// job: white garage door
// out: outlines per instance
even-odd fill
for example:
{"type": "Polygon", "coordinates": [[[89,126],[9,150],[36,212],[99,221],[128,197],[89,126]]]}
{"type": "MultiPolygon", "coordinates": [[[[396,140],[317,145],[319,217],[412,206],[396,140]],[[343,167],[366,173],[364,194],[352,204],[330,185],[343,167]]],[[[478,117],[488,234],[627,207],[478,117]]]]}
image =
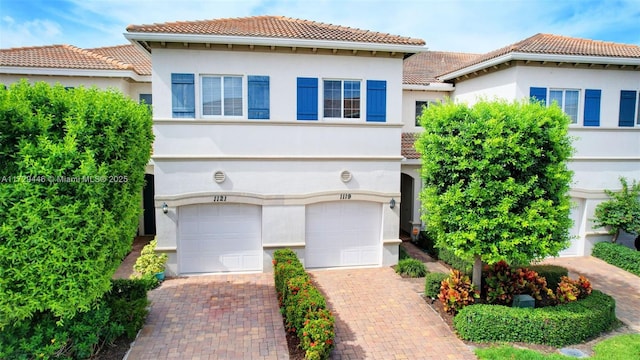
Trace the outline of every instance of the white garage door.
{"type": "Polygon", "coordinates": [[[306,231],[305,264],[308,268],[372,265],[379,265],[382,247],[380,238],[381,224],[381,209],[380,204],[367,202],[336,202],[334,203],[320,203],[307,206],[306,211],[306,231]]]}
{"type": "Polygon", "coordinates": [[[179,272],[184,273],[222,272],[229,271],[257,271],[262,270],[261,213],[260,206],[238,204],[208,204],[186,206],[179,208],[179,245],[178,250],[179,262],[179,272]]]}

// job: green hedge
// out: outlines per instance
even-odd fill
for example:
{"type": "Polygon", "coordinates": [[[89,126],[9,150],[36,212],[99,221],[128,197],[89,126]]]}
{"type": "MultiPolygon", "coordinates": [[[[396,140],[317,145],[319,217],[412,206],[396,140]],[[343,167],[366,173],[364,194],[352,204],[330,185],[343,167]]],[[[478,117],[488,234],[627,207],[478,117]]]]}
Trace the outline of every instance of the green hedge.
{"type": "Polygon", "coordinates": [[[472,272],[473,264],[471,261],[464,260],[457,256],[452,251],[445,248],[439,248],[438,251],[438,258],[444,262],[448,264],[455,269],[456,269],[469,276],[472,272]]]}
{"type": "Polygon", "coordinates": [[[640,252],[629,248],[619,244],[606,242],[600,242],[595,245],[592,251],[592,256],[599,258],[610,264],[634,274],[640,276],[640,252]]]}
{"type": "Polygon", "coordinates": [[[439,293],[441,288],[441,282],[446,279],[449,275],[444,273],[436,272],[428,273],[425,277],[425,290],[424,295],[432,299],[437,299],[439,293]]]}
{"type": "Polygon", "coordinates": [[[58,318],[50,312],[37,312],[30,319],[20,320],[0,331],[0,359],[30,359],[43,358],[84,359],[91,358],[98,353],[103,346],[110,344],[116,339],[123,336],[130,340],[134,339],[138,331],[143,326],[148,310],[147,290],[153,285],[149,280],[141,279],[120,279],[112,281],[112,287],[89,311],[78,313],[72,318],[60,323],[58,318]]]}
{"type": "Polygon", "coordinates": [[[334,346],[335,331],[334,329],[335,319],[326,307],[326,299],[312,283],[302,264],[291,249],[281,249],[274,252],[273,260],[274,270],[274,281],[287,331],[295,332],[300,340],[301,346],[305,352],[305,359],[319,360],[328,359],[334,346]]]}
{"type": "Polygon", "coordinates": [[[111,286],[110,279],[130,249],[138,224],[145,169],[150,157],[153,138],[151,114],[147,106],[139,104],[119,92],[80,88],[67,90],[60,85],[52,86],[45,83],[30,84],[24,81],[5,88],[0,86],[0,253],[0,327],[30,318],[37,313],[50,312],[64,320],[73,318],[76,313],[88,311],[111,286]]]}
{"type": "Polygon", "coordinates": [[[541,276],[545,278],[547,282],[547,288],[554,290],[557,288],[563,276],[568,276],[568,270],[562,266],[552,265],[530,265],[525,267],[531,270],[535,271],[541,276]]]}
{"type": "Polygon", "coordinates": [[[533,309],[517,308],[495,305],[478,304],[465,307],[453,318],[454,326],[460,337],[465,340],[480,342],[521,342],[560,346],[579,343],[596,336],[605,331],[609,330],[616,322],[615,309],[615,300],[611,297],[594,289],[591,295],[582,300],[552,307],[548,307],[533,309]]]}

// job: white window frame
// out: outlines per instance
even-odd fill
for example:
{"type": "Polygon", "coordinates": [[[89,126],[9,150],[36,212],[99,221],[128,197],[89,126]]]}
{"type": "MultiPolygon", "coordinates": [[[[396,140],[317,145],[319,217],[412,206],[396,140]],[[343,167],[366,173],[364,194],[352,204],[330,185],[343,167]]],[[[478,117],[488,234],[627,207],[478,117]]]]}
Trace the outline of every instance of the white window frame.
{"type": "Polygon", "coordinates": [[[547,106],[551,106],[553,103],[551,96],[551,91],[562,91],[562,104],[561,109],[565,114],[570,115],[565,111],[566,101],[566,91],[574,91],[578,93],[577,100],[576,113],[576,117],[574,122],[572,118],[571,125],[577,125],[581,123],[583,118],[582,113],[583,104],[584,100],[580,100],[583,92],[582,89],[572,88],[555,88],[550,87],[547,91],[547,106]]]}
{"type": "Polygon", "coordinates": [[[321,86],[319,96],[320,108],[322,112],[322,119],[327,120],[364,121],[365,119],[364,109],[366,109],[365,97],[366,89],[363,90],[363,79],[339,78],[320,78],[321,86]],[[360,99],[359,110],[359,117],[355,118],[348,117],[344,117],[344,85],[345,81],[358,82],[359,84],[360,99]],[[325,81],[340,81],[340,117],[328,117],[325,113],[325,81]]]}
{"type": "Polygon", "coordinates": [[[198,111],[202,118],[211,119],[243,119],[247,118],[247,96],[248,92],[247,87],[247,76],[236,74],[200,74],[198,84],[199,88],[198,111]],[[241,115],[224,115],[224,78],[240,78],[242,88],[241,91],[241,115]],[[204,91],[203,80],[206,78],[214,78],[219,77],[220,79],[221,111],[220,115],[204,115],[204,91]]]}

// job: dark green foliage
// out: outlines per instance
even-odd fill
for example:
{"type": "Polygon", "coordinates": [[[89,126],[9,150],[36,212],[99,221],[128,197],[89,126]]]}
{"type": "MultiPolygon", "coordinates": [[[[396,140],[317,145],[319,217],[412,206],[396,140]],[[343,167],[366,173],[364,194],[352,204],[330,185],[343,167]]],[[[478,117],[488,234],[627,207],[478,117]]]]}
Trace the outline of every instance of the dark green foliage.
{"type": "Polygon", "coordinates": [[[471,261],[465,260],[457,256],[456,256],[454,252],[447,248],[440,248],[438,252],[439,259],[448,264],[453,268],[459,270],[463,273],[469,275],[472,273],[473,264],[471,261]]]}
{"type": "Polygon", "coordinates": [[[134,339],[138,331],[144,324],[148,307],[147,292],[148,282],[141,280],[113,280],[112,287],[89,311],[76,313],[74,317],[60,323],[60,319],[49,312],[36,312],[31,318],[18,321],[6,327],[0,334],[0,359],[23,359],[44,358],[87,359],[96,354],[104,345],[112,343],[118,337],[125,336],[130,340],[134,339]]]}
{"type": "Polygon", "coordinates": [[[25,81],[0,90],[0,231],[0,328],[32,318],[38,313],[52,313],[63,320],[72,319],[77,312],[87,312],[111,286],[110,279],[129,250],[138,222],[145,167],[149,160],[152,140],[151,117],[148,108],[114,91],[78,88],[67,91],[61,86],[52,87],[44,83],[30,85],[25,81]]]}
{"type": "Polygon", "coordinates": [[[421,231],[418,236],[417,241],[417,246],[427,252],[431,257],[435,258],[439,258],[438,250],[435,246],[435,241],[433,237],[426,231],[421,231]]]}
{"type": "Polygon", "coordinates": [[[595,211],[594,227],[609,227],[609,233],[614,235],[612,242],[616,242],[621,230],[631,234],[640,235],[640,183],[634,180],[630,186],[625,178],[620,177],[622,189],[617,192],[606,190],[604,191],[611,199],[603,202],[597,205],[595,211]]]}
{"type": "Polygon", "coordinates": [[[561,280],[563,276],[568,276],[568,270],[563,267],[555,265],[531,265],[527,268],[538,273],[540,276],[545,278],[547,282],[547,287],[550,289],[556,289],[561,280]]]}
{"type": "Polygon", "coordinates": [[[403,259],[399,261],[395,268],[395,272],[401,275],[413,278],[424,277],[428,272],[425,265],[420,261],[416,259],[410,258],[406,258],[408,259],[403,259]]]}
{"type": "Polygon", "coordinates": [[[613,243],[601,242],[593,246],[592,254],[593,256],[601,259],[610,264],[636,275],[640,276],[640,251],[636,251],[625,246],[613,243]]]}
{"type": "Polygon", "coordinates": [[[408,259],[411,258],[411,257],[405,249],[401,246],[399,246],[399,261],[404,259],[408,259]]]}
{"type": "Polygon", "coordinates": [[[536,307],[553,303],[555,299],[553,291],[547,287],[546,279],[534,271],[525,267],[515,267],[509,266],[505,261],[501,261],[494,264],[486,266],[483,273],[484,285],[483,291],[488,304],[511,305],[515,295],[526,294],[532,296],[536,302],[536,307]]]}
{"type": "Polygon", "coordinates": [[[453,318],[454,326],[460,337],[465,340],[480,342],[521,342],[561,346],[580,343],[612,328],[617,320],[615,314],[615,300],[611,297],[594,289],[592,294],[585,299],[557,306],[532,309],[516,308],[498,305],[491,305],[479,304],[465,307],[453,318]]]}
{"type": "Polygon", "coordinates": [[[570,243],[568,231],[571,226],[569,188],[572,174],[566,165],[573,151],[568,133],[569,118],[557,107],[546,107],[537,103],[520,102],[480,101],[471,108],[464,104],[451,102],[429,107],[423,112],[421,123],[425,129],[416,143],[416,149],[421,155],[424,186],[420,196],[423,205],[422,218],[438,249],[447,249],[469,262],[478,254],[486,264],[505,259],[512,263],[524,263],[556,254],[570,243]]]}
{"type": "Polygon", "coordinates": [[[425,279],[425,296],[435,300],[440,292],[441,286],[442,281],[448,278],[448,274],[436,272],[426,274],[425,279]]]}
{"type": "Polygon", "coordinates": [[[329,358],[335,336],[334,324],[335,319],[326,307],[326,301],[324,297],[311,281],[302,264],[292,250],[288,249],[274,251],[273,261],[274,269],[274,279],[282,313],[284,317],[286,331],[295,332],[300,340],[301,346],[305,352],[305,359],[324,360],[329,358]]]}

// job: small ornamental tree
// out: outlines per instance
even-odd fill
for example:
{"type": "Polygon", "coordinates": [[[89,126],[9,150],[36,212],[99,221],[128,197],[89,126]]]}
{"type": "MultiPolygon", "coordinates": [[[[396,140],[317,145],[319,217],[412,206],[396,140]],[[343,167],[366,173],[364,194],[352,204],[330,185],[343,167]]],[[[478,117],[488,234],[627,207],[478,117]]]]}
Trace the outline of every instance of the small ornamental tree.
{"type": "Polygon", "coordinates": [[[495,101],[491,102],[482,100],[472,107],[451,102],[429,107],[423,112],[420,121],[425,130],[415,144],[422,159],[421,173],[424,181],[424,187],[420,195],[423,208],[422,220],[435,240],[437,247],[450,250],[463,259],[474,261],[473,283],[479,287],[483,261],[490,264],[503,260],[517,264],[556,254],[569,245],[570,209],[569,187],[572,175],[566,164],[573,150],[568,133],[569,119],[556,105],[548,108],[539,103],[495,101]]]}
{"type": "Polygon", "coordinates": [[[53,314],[60,323],[92,308],[100,297],[110,289],[112,276],[129,250],[137,228],[145,168],[149,160],[153,140],[151,115],[146,105],[139,105],[119,92],[80,88],[72,89],[40,83],[32,85],[23,81],[0,89],[0,327],[42,314],[53,314]]]}
{"type": "Polygon", "coordinates": [[[597,205],[595,211],[594,227],[609,227],[609,233],[613,235],[612,242],[615,243],[621,231],[640,236],[640,183],[634,180],[630,185],[625,178],[619,178],[622,189],[618,191],[604,190],[610,199],[597,205]]]}

